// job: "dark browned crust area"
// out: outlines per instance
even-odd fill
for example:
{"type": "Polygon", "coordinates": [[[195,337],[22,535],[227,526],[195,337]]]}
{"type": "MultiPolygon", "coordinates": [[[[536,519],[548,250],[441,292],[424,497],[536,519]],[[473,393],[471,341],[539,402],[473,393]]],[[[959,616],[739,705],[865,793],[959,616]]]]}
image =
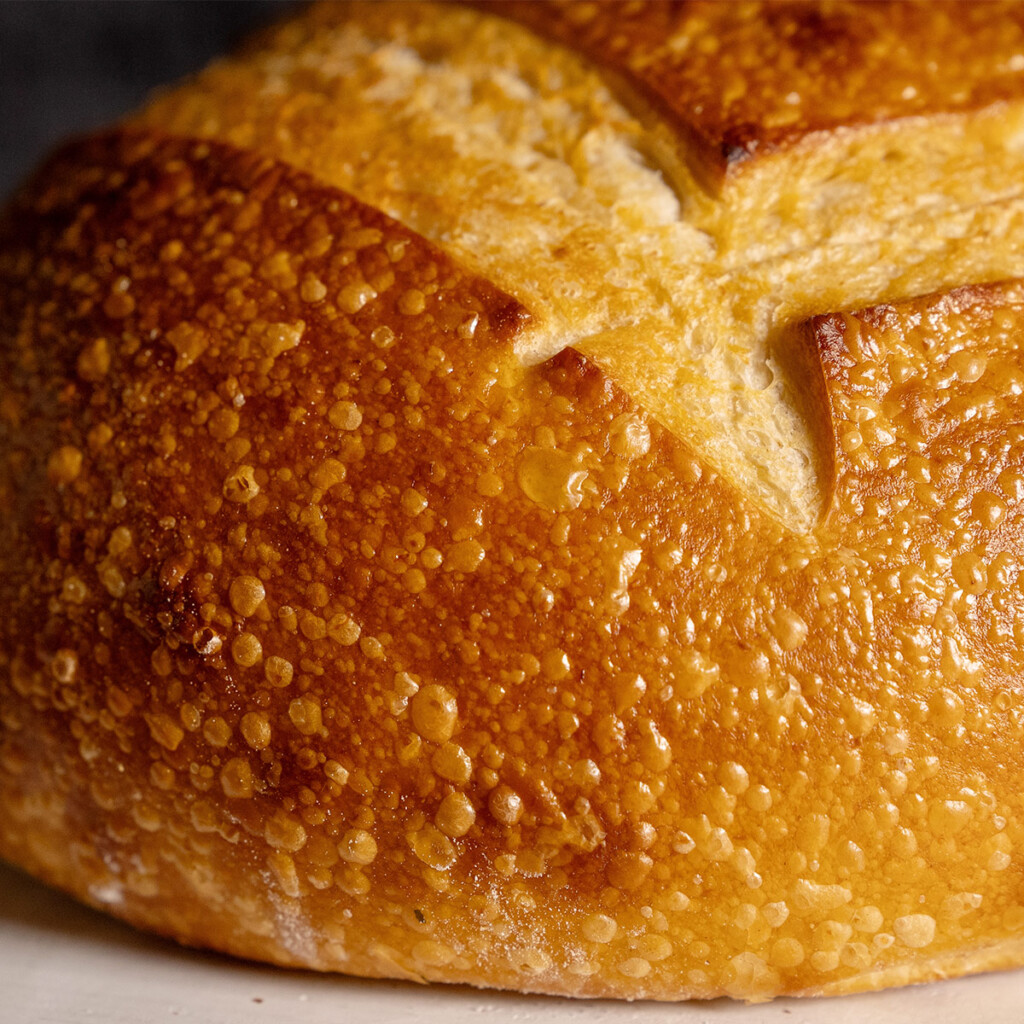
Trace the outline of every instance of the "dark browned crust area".
{"type": "Polygon", "coordinates": [[[582,52],[623,79],[668,118],[689,146],[692,164],[713,184],[754,156],[790,146],[816,134],[908,118],[978,110],[1024,94],[1024,5],[1017,3],[910,2],[738,3],[697,0],[507,2],[479,3],[478,7],[507,15],[582,52]]]}

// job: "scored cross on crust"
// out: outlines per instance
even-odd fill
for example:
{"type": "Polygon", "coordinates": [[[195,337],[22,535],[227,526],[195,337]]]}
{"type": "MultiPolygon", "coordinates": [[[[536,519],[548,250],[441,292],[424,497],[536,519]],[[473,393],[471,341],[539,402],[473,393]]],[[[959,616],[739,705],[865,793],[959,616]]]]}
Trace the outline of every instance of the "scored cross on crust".
{"type": "MultiPolygon", "coordinates": [[[[1016,236],[1014,53],[988,78],[969,61],[963,98],[917,78],[855,119],[814,97],[803,135],[766,100],[724,106],[668,147],[685,84],[633,55],[628,7],[507,8],[609,65],[615,91],[580,57],[487,14],[422,5],[317,8],[151,106],[123,132],[72,145],[54,158],[7,214],[0,236],[0,611],[0,854],[122,917],[188,942],[316,969],[577,994],[665,998],[849,991],[1019,963],[1024,790],[1020,673],[1024,443],[1024,284],[980,283],[1023,272],[1016,236]],[[947,169],[917,198],[896,169],[877,171],[877,148],[898,146],[911,167],[939,139],[947,169]],[[801,189],[787,198],[769,186],[790,177],[801,189]]],[[[740,68],[759,16],[803,54],[849,25],[865,55],[892,29],[876,10],[776,8],[657,5],[667,53],[711,52],[703,38],[737,39],[720,61],[740,68]]],[[[923,36],[952,46],[951,7],[899,12],[937,24],[923,36]]],[[[792,106],[782,73],[765,94],[792,106]]]]}
{"type": "Polygon", "coordinates": [[[926,5],[886,7],[702,4],[511,6],[535,27],[584,46],[598,66],[500,20],[468,10],[384,4],[369,11],[326,4],[149,107],[141,121],[180,134],[213,137],[271,154],[355,194],[412,227],[518,298],[534,315],[535,327],[518,347],[532,361],[572,345],[595,360],[673,432],[698,440],[707,457],[754,498],[796,529],[806,529],[822,511],[814,442],[786,374],[787,352],[777,343],[788,325],[811,315],[1024,274],[1020,245],[1024,216],[1018,169],[1024,126],[1017,8],[926,5]],[[739,129],[762,144],[744,161],[718,166],[719,185],[710,194],[690,169],[710,166],[739,129]],[[769,68],[747,75],[766,44],[779,50],[769,68]],[[833,54],[831,79],[806,56],[833,54]],[[857,97],[859,115],[850,119],[848,91],[857,97]],[[921,39],[922,54],[907,51],[907,38],[921,39]]]}

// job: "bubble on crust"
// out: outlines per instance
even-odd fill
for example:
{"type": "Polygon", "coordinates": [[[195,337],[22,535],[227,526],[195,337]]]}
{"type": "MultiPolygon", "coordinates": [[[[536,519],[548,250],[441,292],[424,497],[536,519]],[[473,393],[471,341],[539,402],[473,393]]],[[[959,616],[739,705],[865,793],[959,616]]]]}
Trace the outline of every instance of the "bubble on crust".
{"type": "Polygon", "coordinates": [[[672,942],[664,935],[653,933],[649,933],[637,939],[634,947],[637,953],[650,963],[657,963],[667,959],[672,955],[674,947],[672,942]]]}
{"type": "Polygon", "coordinates": [[[269,716],[265,712],[255,711],[248,711],[242,717],[240,724],[240,730],[247,744],[254,750],[263,750],[269,747],[272,736],[272,728],[269,716]]]}
{"type": "Polygon", "coordinates": [[[619,538],[609,546],[606,561],[606,576],[607,580],[605,598],[608,607],[612,614],[618,616],[624,614],[630,607],[629,584],[642,559],[643,551],[623,538],[619,538]]]}
{"type": "Polygon", "coordinates": [[[397,307],[400,313],[407,316],[414,316],[423,313],[426,307],[426,303],[424,294],[420,289],[412,288],[403,292],[398,301],[397,307]]]}
{"type": "Polygon", "coordinates": [[[110,345],[106,337],[99,337],[86,344],[79,353],[76,363],[77,374],[85,381],[95,383],[103,379],[109,371],[111,362],[110,345]]]}
{"type": "Polygon", "coordinates": [[[610,942],[615,936],[618,929],[617,923],[614,918],[602,913],[594,913],[587,917],[582,924],[582,933],[588,941],[603,944],[610,942]]]}
{"type": "Polygon", "coordinates": [[[144,715],[152,738],[162,747],[172,752],[176,750],[185,737],[184,729],[167,714],[161,713],[144,715]]]}
{"type": "Polygon", "coordinates": [[[455,572],[472,573],[477,569],[486,557],[486,550],[480,542],[473,538],[469,538],[455,543],[448,550],[444,559],[444,571],[455,572]]]}
{"type": "Polygon", "coordinates": [[[240,353],[244,356],[249,354],[258,355],[273,360],[285,352],[295,348],[300,344],[306,328],[305,321],[301,320],[289,323],[285,322],[268,322],[261,320],[256,320],[248,325],[242,339],[240,353]]]}
{"type": "Polygon", "coordinates": [[[448,965],[455,957],[455,953],[449,946],[435,940],[424,939],[419,941],[412,947],[411,954],[416,963],[427,968],[442,968],[448,965]]]}
{"type": "Polygon", "coordinates": [[[317,698],[311,695],[303,695],[292,700],[288,708],[288,716],[296,730],[303,735],[309,736],[319,733],[323,728],[321,703],[317,698]]]}
{"type": "Polygon", "coordinates": [[[802,964],[806,957],[806,952],[804,946],[798,939],[791,937],[783,937],[774,941],[771,947],[770,956],[770,963],[775,967],[783,969],[792,969],[802,964]]]}
{"type": "Polygon", "coordinates": [[[425,496],[414,488],[408,488],[402,493],[400,501],[401,507],[405,514],[414,518],[424,511],[428,506],[428,502],[425,496]]]}
{"type": "Polygon", "coordinates": [[[222,442],[228,441],[236,435],[240,426],[240,417],[237,410],[228,406],[221,406],[212,412],[207,423],[207,428],[211,436],[216,440],[222,442]]]}
{"type": "Polygon", "coordinates": [[[458,785],[463,785],[468,782],[472,774],[472,761],[463,748],[455,743],[448,741],[441,745],[434,753],[431,759],[431,766],[439,777],[458,785]]]}
{"type": "Polygon", "coordinates": [[[377,856],[378,846],[372,835],[364,829],[355,828],[347,831],[338,845],[338,852],[342,859],[348,862],[364,866],[371,864],[377,856]]]}
{"type": "Polygon", "coordinates": [[[727,761],[722,764],[719,769],[719,779],[725,789],[734,796],[738,796],[744,793],[749,786],[749,776],[745,768],[737,762],[727,761]]]}
{"type": "Polygon", "coordinates": [[[788,905],[783,901],[777,901],[765,905],[761,910],[761,914],[770,928],[776,929],[782,926],[789,917],[790,911],[788,905]]]}
{"type": "Polygon", "coordinates": [[[503,784],[495,787],[488,796],[488,808],[492,816],[500,825],[513,826],[519,821],[523,814],[524,808],[521,797],[509,786],[503,784]]]}
{"type": "Polygon", "coordinates": [[[213,716],[205,720],[202,729],[203,737],[210,745],[219,748],[227,746],[232,736],[232,730],[224,718],[220,716],[213,716]]]}
{"type": "Polygon", "coordinates": [[[210,346],[213,339],[208,329],[202,325],[191,321],[183,321],[166,333],[165,340],[174,350],[177,356],[174,366],[175,372],[181,372],[187,369],[201,357],[210,346]]]}
{"type": "Polygon", "coordinates": [[[793,887],[788,901],[791,911],[800,916],[810,916],[823,915],[851,901],[852,894],[848,888],[835,884],[816,883],[804,878],[798,880],[793,887]]]}
{"type": "Polygon", "coordinates": [[[449,838],[434,825],[427,824],[418,830],[407,835],[407,841],[412,851],[418,859],[431,868],[441,871],[447,871],[455,862],[457,858],[456,850],[449,838]]]}
{"type": "Polygon", "coordinates": [[[264,830],[264,837],[267,843],[276,850],[292,853],[298,852],[305,846],[307,839],[307,832],[303,825],[283,811],[277,811],[267,820],[264,830]]]}
{"type": "Polygon", "coordinates": [[[327,294],[327,289],[322,280],[313,274],[307,273],[303,278],[300,287],[300,295],[303,301],[310,303],[317,303],[323,300],[327,294]]]}
{"type": "Polygon", "coordinates": [[[947,896],[943,901],[941,908],[941,914],[944,918],[956,921],[980,907],[983,901],[982,894],[963,892],[947,896]]]}
{"type": "Polygon", "coordinates": [[[566,652],[557,646],[544,651],[540,659],[541,671],[545,678],[553,682],[558,682],[566,678],[571,670],[571,662],[566,652]]]}
{"type": "Polygon", "coordinates": [[[671,678],[676,692],[681,696],[690,699],[698,698],[720,678],[720,668],[708,656],[697,650],[691,648],[683,650],[675,655],[670,665],[671,678]]]}
{"type": "Polygon", "coordinates": [[[725,829],[717,826],[710,829],[707,836],[700,845],[700,849],[709,860],[714,861],[728,860],[732,855],[734,851],[732,840],[725,829]]]}
{"type": "Polygon", "coordinates": [[[643,885],[653,867],[654,861],[648,854],[633,850],[626,850],[613,855],[606,866],[605,875],[610,885],[615,889],[628,892],[636,889],[643,885]]]}
{"type": "Polygon", "coordinates": [[[640,736],[639,755],[641,763],[649,770],[656,773],[664,772],[672,762],[672,751],[668,740],[661,734],[653,720],[647,719],[639,726],[640,736]]]}
{"type": "Polygon", "coordinates": [[[423,592],[427,586],[427,580],[425,575],[421,569],[413,568],[405,571],[402,576],[402,583],[406,590],[411,594],[418,594],[423,592]]]}
{"type": "Polygon", "coordinates": [[[256,480],[256,471],[252,465],[243,464],[236,467],[224,480],[222,489],[224,497],[229,501],[240,504],[246,504],[256,497],[260,490],[260,486],[256,480]]]}
{"type": "Polygon", "coordinates": [[[255,614],[262,603],[266,595],[264,584],[257,576],[243,575],[234,578],[231,582],[229,589],[229,600],[234,611],[244,617],[249,617],[255,614]]]}
{"type": "Polygon", "coordinates": [[[497,473],[493,471],[486,471],[478,476],[475,483],[476,492],[484,497],[495,498],[503,492],[504,488],[504,482],[501,476],[497,473]]]}
{"type": "Polygon", "coordinates": [[[956,835],[964,829],[972,820],[974,816],[973,810],[969,804],[962,800],[944,799],[932,801],[928,809],[928,825],[934,835],[941,837],[951,837],[956,835]]]}
{"type": "Polygon", "coordinates": [[[466,834],[476,821],[476,812],[471,801],[463,792],[455,791],[446,795],[439,806],[435,816],[435,824],[446,835],[452,838],[458,838],[466,834]]]}
{"type": "Polygon", "coordinates": [[[855,737],[864,737],[873,730],[877,722],[877,713],[875,708],[870,702],[856,698],[851,697],[848,702],[845,722],[850,734],[855,737]]]}
{"type": "Polygon", "coordinates": [[[629,978],[637,980],[642,979],[649,975],[652,969],[650,962],[642,957],[631,957],[618,964],[618,970],[629,978]]]}
{"type": "Polygon", "coordinates": [[[971,506],[971,513],[976,522],[984,529],[993,530],[999,527],[1005,519],[1007,512],[1007,504],[1003,499],[990,492],[982,492],[974,497],[971,506]]]}
{"type": "Polygon", "coordinates": [[[802,616],[793,609],[784,608],[777,611],[773,619],[772,631],[781,649],[786,652],[794,651],[805,643],[808,635],[808,625],[802,616]]]}
{"type": "Polygon", "coordinates": [[[1006,851],[1000,850],[994,850],[991,854],[986,865],[989,871],[994,872],[998,872],[1006,870],[1012,862],[1012,858],[1006,851]]]}
{"type": "Polygon", "coordinates": [[[361,634],[361,627],[352,617],[345,613],[339,612],[332,616],[325,625],[325,633],[333,640],[345,647],[352,646],[359,641],[361,634]]]}
{"type": "Polygon", "coordinates": [[[739,954],[731,959],[722,979],[722,987],[730,995],[748,997],[753,994],[764,996],[774,993],[779,988],[780,978],[776,970],[755,953],[747,951],[739,954]]]}
{"type": "Polygon", "coordinates": [[[379,349],[388,349],[396,342],[397,336],[390,326],[385,325],[381,325],[376,327],[371,331],[370,336],[371,343],[379,349]]]}
{"type": "Polygon", "coordinates": [[[580,467],[575,457],[569,453],[558,449],[532,446],[525,449],[519,459],[517,469],[517,479],[520,487],[530,500],[548,511],[555,512],[577,508],[583,501],[583,487],[589,473],[580,467]]]}
{"type": "Polygon", "coordinates": [[[288,660],[277,655],[272,655],[264,660],[264,677],[269,684],[276,688],[284,688],[290,685],[294,676],[294,667],[288,660]]]}
{"type": "Polygon", "coordinates": [[[223,767],[220,774],[220,782],[225,796],[235,799],[246,799],[253,796],[253,779],[251,767],[247,759],[237,757],[229,760],[223,767]]]}
{"type": "Polygon", "coordinates": [[[73,604],[82,604],[88,599],[89,591],[85,583],[77,576],[72,575],[66,578],[62,585],[61,596],[63,600],[73,604]]]}
{"type": "Polygon", "coordinates": [[[321,491],[325,492],[345,481],[347,474],[347,468],[345,464],[336,458],[328,458],[310,472],[309,478],[311,483],[321,491]]]}
{"type": "Polygon", "coordinates": [[[628,460],[635,459],[647,454],[650,448],[651,438],[649,426],[633,413],[623,413],[613,421],[609,429],[609,447],[615,455],[628,460]]]}
{"type": "Polygon", "coordinates": [[[81,450],[71,445],[61,445],[49,457],[47,463],[47,475],[51,483],[58,486],[70,484],[78,477],[82,469],[84,456],[81,450]]]}
{"type": "Polygon", "coordinates": [[[615,711],[617,715],[622,715],[637,704],[647,691],[647,683],[641,675],[633,673],[627,673],[617,678],[612,687],[612,692],[615,699],[615,711]]]}
{"type": "Polygon", "coordinates": [[[936,930],[936,920],[928,914],[911,914],[896,919],[893,923],[893,931],[898,941],[904,945],[917,949],[926,947],[934,941],[936,930]]]}
{"type": "Polygon", "coordinates": [[[691,900],[685,893],[677,889],[668,894],[665,901],[667,909],[675,913],[679,913],[687,910],[691,905],[691,900]]]}
{"type": "Polygon", "coordinates": [[[263,656],[262,645],[258,637],[251,633],[246,632],[239,635],[232,641],[231,648],[232,657],[236,665],[245,668],[249,668],[259,664],[263,656]]]}
{"type": "Polygon", "coordinates": [[[358,429],[363,419],[363,415],[359,407],[353,401],[338,401],[331,406],[328,412],[328,419],[331,424],[341,430],[352,431],[358,429]]]}
{"type": "Polygon", "coordinates": [[[378,293],[367,282],[357,282],[346,285],[337,296],[338,307],[344,312],[350,315],[354,315],[360,311],[371,301],[376,298],[378,293]]]}
{"type": "MultiPolygon", "coordinates": [[[[266,862],[272,873],[273,878],[284,894],[292,899],[297,899],[300,894],[301,890],[298,874],[294,859],[285,852],[276,851],[267,855],[266,862]]],[[[287,927],[284,934],[287,935],[287,927]]]]}
{"type": "Polygon", "coordinates": [[[323,769],[324,773],[331,782],[340,787],[344,787],[348,782],[350,775],[349,771],[342,765],[334,759],[330,759],[326,761],[323,769]]]}
{"type": "Polygon", "coordinates": [[[454,695],[446,688],[438,684],[429,684],[418,691],[411,699],[411,714],[413,726],[422,738],[432,742],[443,743],[450,739],[456,729],[458,721],[458,707],[454,695]]]}
{"type": "Polygon", "coordinates": [[[79,664],[77,652],[69,648],[62,648],[55,652],[50,663],[50,671],[56,681],[64,685],[72,683],[77,673],[79,664]]]}

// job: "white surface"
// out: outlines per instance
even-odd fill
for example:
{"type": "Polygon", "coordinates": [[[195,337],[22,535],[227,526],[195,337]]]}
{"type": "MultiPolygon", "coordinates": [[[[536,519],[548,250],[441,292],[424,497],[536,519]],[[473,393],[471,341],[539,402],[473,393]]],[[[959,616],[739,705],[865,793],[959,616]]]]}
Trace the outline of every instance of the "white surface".
{"type": "Polygon", "coordinates": [[[66,1024],[95,1021],[104,1024],[150,1024],[154,1022],[205,1024],[450,1024],[578,1024],[838,1024],[1020,1024],[1024,1019],[1024,972],[1013,972],[863,996],[828,1000],[782,1000],[752,1008],[725,1001],[684,1004],[620,1004],[518,996],[452,987],[422,987],[283,971],[190,951],[144,935],[86,909],[0,864],[0,1023],[5,1024],[66,1024]]]}

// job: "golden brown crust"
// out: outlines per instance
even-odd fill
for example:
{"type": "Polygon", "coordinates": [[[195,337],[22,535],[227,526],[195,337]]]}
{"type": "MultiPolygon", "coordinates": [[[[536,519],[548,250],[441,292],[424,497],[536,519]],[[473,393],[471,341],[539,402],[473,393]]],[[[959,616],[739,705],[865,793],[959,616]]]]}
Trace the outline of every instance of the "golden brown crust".
{"type": "MultiPolygon", "coordinates": [[[[133,122],[178,134],[227,142],[287,162],[390,213],[523,302],[533,314],[533,329],[517,338],[517,350],[532,362],[572,344],[597,363],[667,428],[699,443],[713,465],[784,521],[800,529],[820,515],[825,478],[815,478],[815,449],[793,405],[769,339],[810,315],[1024,274],[1024,198],[1020,191],[1018,140],[1024,136],[1024,103],[978,113],[890,122],[877,130],[833,132],[812,144],[757,159],[714,199],[684,175],[673,174],[673,188],[650,165],[677,167],[666,155],[674,135],[654,117],[632,118],[588,61],[503,19],[449,4],[323,4],[265,36],[238,57],[226,59],[149,105],[133,122]]],[[[699,46],[717,43],[709,29],[699,46]]]]}
{"type": "Polygon", "coordinates": [[[764,517],[575,353],[525,372],[508,344],[522,310],[399,226],[296,171],[216,145],[132,135],[90,141],[59,156],[8,218],[2,249],[3,410],[3,756],[0,760],[0,846],[5,856],[130,920],[188,941],[274,961],[364,974],[483,983],[543,991],[664,998],[725,992],[747,998],[926,977],[954,953],[979,966],[1004,960],[985,950],[1014,942],[1022,821],[1016,601],[1024,453],[1021,285],[1010,283],[814,321],[809,330],[830,401],[837,489],[828,519],[813,536],[792,535],[764,517]]]}
{"type": "MultiPolygon", "coordinates": [[[[690,437],[665,430],[615,379],[572,349],[529,367],[515,353],[534,312],[418,235],[336,187],[308,118],[284,116],[280,104],[319,110],[338,83],[300,64],[284,101],[273,93],[275,50],[292,32],[329,54],[351,15],[327,8],[275,34],[257,69],[229,65],[162,106],[187,124],[244,110],[255,151],[136,129],[65,148],[36,177],[0,223],[0,763],[0,854],[116,915],[185,941],[275,962],[365,975],[464,982],[579,995],[667,998],[854,991],[1019,963],[1024,802],[1020,651],[1024,638],[1024,282],[1009,281],[781,324],[774,342],[779,363],[793,367],[820,457],[824,513],[813,529],[789,530],[750,494],[716,474],[690,437]]],[[[734,55],[751,53],[742,12],[780,25],[781,54],[805,47],[785,27],[809,22],[804,7],[653,7],[645,17],[736,21],[734,55]]],[[[923,21],[932,44],[956,62],[946,7],[914,6],[892,16],[923,21]]],[[[373,16],[430,40],[429,15],[380,7],[373,16]]],[[[820,257],[828,280],[797,283],[832,297],[842,250],[820,257]]],[[[963,95],[991,102],[981,65],[967,62],[963,95]]],[[[851,54],[881,15],[873,6],[837,50],[851,54]]],[[[965,248],[986,223],[984,210],[962,217],[965,248]]],[[[972,263],[954,248],[942,261],[942,280],[972,263]]],[[[846,17],[848,8],[823,6],[814,31],[846,17]]],[[[935,85],[928,111],[963,105],[935,85]]],[[[742,289],[744,276],[721,273],[708,287],[742,289]]],[[[884,87],[865,115],[892,117],[884,87]]],[[[423,199],[443,227],[444,201],[423,199]]]]}
{"type": "Polygon", "coordinates": [[[1024,91],[1024,9],[1020,3],[905,2],[793,2],[723,3],[712,0],[617,0],[595,3],[559,0],[549,3],[502,1],[479,6],[507,14],[583,52],[620,75],[668,116],[694,149],[694,162],[717,180],[755,156],[790,146],[817,134],[902,119],[972,111],[1021,96],[1024,91]]]}

